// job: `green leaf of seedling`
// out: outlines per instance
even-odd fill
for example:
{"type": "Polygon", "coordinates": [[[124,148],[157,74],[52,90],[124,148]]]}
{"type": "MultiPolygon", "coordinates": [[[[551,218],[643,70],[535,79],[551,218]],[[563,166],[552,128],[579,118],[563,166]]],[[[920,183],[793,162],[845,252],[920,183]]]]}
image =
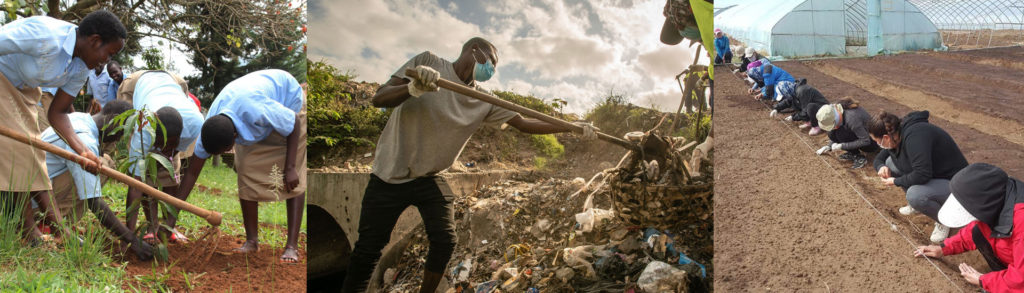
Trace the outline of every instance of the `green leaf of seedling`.
{"type": "Polygon", "coordinates": [[[156,245],[154,253],[156,259],[162,262],[166,262],[167,261],[169,257],[169,253],[166,245],[162,242],[156,245]]]}
{"type": "Polygon", "coordinates": [[[136,199],[138,200],[133,201],[127,208],[125,213],[129,215],[136,214],[137,214],[141,206],[141,199],[136,199]]]}
{"type": "Polygon", "coordinates": [[[152,158],[145,158],[145,171],[146,169],[145,177],[149,178],[155,182],[157,182],[157,189],[160,189],[160,181],[157,175],[157,165],[152,158]]]}
{"type": "Polygon", "coordinates": [[[155,162],[160,164],[165,170],[167,170],[172,173],[174,172],[173,167],[169,159],[161,154],[157,153],[150,153],[149,155],[155,162]]]}
{"type": "MultiPolygon", "coordinates": [[[[177,219],[178,210],[178,208],[176,208],[170,204],[162,201],[160,202],[160,206],[164,211],[164,216],[169,219],[177,219]]],[[[171,229],[175,227],[168,226],[164,224],[160,224],[163,225],[168,229],[171,229]]]]}

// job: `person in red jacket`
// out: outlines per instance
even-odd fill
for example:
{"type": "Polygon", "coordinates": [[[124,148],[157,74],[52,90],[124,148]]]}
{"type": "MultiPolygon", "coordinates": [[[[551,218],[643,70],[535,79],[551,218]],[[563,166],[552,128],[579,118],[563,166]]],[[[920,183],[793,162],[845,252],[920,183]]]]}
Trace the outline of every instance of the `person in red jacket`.
{"type": "Polygon", "coordinates": [[[918,247],[914,256],[926,256],[935,258],[962,253],[973,250],[978,250],[990,267],[991,272],[983,274],[964,262],[959,265],[961,274],[969,283],[981,286],[986,292],[1024,292],[1024,221],[1024,182],[1010,177],[1000,168],[984,163],[975,163],[966,167],[953,176],[950,182],[951,193],[939,211],[937,220],[949,227],[962,227],[956,235],[945,239],[941,246],[931,245],[918,247]]]}

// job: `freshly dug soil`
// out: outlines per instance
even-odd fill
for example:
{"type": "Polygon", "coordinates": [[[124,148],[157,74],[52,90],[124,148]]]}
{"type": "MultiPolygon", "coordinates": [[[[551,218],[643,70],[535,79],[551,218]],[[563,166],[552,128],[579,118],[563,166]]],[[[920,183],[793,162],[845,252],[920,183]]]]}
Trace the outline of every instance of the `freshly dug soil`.
{"type": "MultiPolygon", "coordinates": [[[[187,244],[168,244],[170,258],[168,263],[159,263],[154,268],[154,262],[140,262],[133,256],[124,256],[128,262],[125,268],[128,281],[123,288],[129,290],[129,284],[137,288],[148,288],[136,278],[154,279],[153,275],[166,278],[164,284],[173,291],[203,292],[303,292],[306,287],[306,240],[305,235],[300,234],[299,245],[300,264],[281,264],[278,259],[283,251],[283,247],[273,247],[263,244],[259,252],[247,255],[233,253],[232,249],[239,247],[245,240],[244,236],[226,235],[222,233],[211,256],[208,261],[198,260],[199,254],[205,255],[209,250],[199,249],[193,250],[194,246],[201,245],[194,240],[187,244]],[[186,283],[185,272],[189,275],[186,283]]],[[[275,227],[281,230],[281,234],[286,234],[286,227],[275,227]]],[[[188,235],[197,239],[201,235],[188,235]]]]}
{"type": "MultiPolygon", "coordinates": [[[[927,243],[934,222],[923,215],[907,217],[898,214],[897,209],[906,204],[903,191],[882,184],[870,167],[850,171],[849,164],[829,155],[819,159],[812,150],[825,144],[826,136],[809,137],[794,125],[767,116],[768,109],[745,94],[746,84],[733,76],[723,75],[717,80],[716,135],[715,241],[716,288],[728,291],[896,291],[951,292],[976,289],[962,280],[956,266],[963,261],[986,273],[989,268],[975,251],[934,261],[939,271],[925,260],[911,256],[915,246],[927,243]]],[[[883,110],[902,116],[912,110],[932,110],[931,122],[943,128],[953,136],[970,162],[989,162],[1003,167],[1012,176],[1020,178],[1024,173],[1024,148],[1013,133],[984,133],[958,114],[985,115],[984,120],[1020,124],[988,111],[961,105],[992,103],[1000,99],[988,92],[1014,92],[1016,86],[1011,82],[970,83],[947,78],[942,72],[963,75],[981,75],[979,64],[950,64],[953,59],[934,53],[880,58],[776,63],[798,78],[804,78],[832,101],[848,96],[856,98],[873,116],[883,110]],[[951,97],[951,93],[964,88],[975,89],[974,95],[951,97]],[[838,73],[856,72],[877,78],[871,81],[838,73]],[[930,109],[929,105],[938,105],[947,109],[930,109]],[[927,58],[941,58],[945,62],[936,62],[927,58]],[[878,85],[891,87],[880,91],[878,85]],[[937,103],[921,104],[929,99],[937,103]],[[969,67],[962,72],[959,66],[969,67]]],[[[997,49],[1000,55],[1015,54],[1013,50],[997,49]]],[[[984,51],[971,51],[970,55],[985,55],[984,51]]],[[[1011,73],[992,66],[994,72],[1011,73]]],[[[1002,107],[1022,107],[1019,102],[1002,107]]]]}

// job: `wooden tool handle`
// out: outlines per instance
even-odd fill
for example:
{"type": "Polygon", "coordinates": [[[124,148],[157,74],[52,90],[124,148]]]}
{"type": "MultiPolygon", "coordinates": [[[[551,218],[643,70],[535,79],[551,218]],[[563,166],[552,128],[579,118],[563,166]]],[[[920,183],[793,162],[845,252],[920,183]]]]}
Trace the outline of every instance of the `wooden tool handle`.
{"type": "MultiPolygon", "coordinates": [[[[575,132],[579,133],[583,133],[583,128],[564,120],[542,113],[538,111],[515,104],[465,86],[442,78],[438,78],[437,86],[448,89],[460,94],[466,95],[500,107],[552,124],[571,129],[575,132]]],[[[639,147],[623,139],[600,132],[596,132],[599,139],[615,144],[630,150],[639,151],[639,147]]],[[[415,70],[410,68],[405,71],[405,75],[417,79],[418,75],[415,70]]]]}
{"type": "MultiPolygon", "coordinates": [[[[194,214],[204,219],[213,226],[219,226],[221,222],[222,216],[220,213],[201,208],[167,194],[157,189],[134,178],[110,168],[100,165],[99,172],[104,175],[126,184],[131,187],[139,189],[146,194],[168,203],[178,208],[194,214]]],[[[31,138],[24,134],[0,125],[0,134],[7,137],[34,147],[54,154],[82,165],[89,161],[84,157],[66,150],[45,142],[37,138],[31,138]]]]}

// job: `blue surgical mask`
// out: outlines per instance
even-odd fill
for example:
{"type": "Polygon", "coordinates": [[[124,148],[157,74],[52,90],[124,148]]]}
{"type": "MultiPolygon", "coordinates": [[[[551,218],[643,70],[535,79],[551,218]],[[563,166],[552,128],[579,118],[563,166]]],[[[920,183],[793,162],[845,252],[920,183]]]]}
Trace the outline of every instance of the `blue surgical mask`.
{"type": "Polygon", "coordinates": [[[490,60],[486,60],[485,64],[475,63],[474,74],[474,78],[476,81],[483,82],[488,80],[492,77],[495,72],[495,68],[490,60]]]}

